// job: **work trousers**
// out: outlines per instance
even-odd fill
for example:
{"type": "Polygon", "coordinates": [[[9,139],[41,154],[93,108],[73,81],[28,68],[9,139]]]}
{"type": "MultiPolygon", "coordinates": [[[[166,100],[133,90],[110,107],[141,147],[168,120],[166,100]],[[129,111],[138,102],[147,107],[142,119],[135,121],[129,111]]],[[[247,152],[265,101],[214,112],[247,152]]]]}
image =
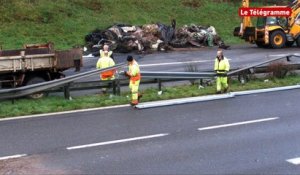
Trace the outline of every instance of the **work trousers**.
{"type": "Polygon", "coordinates": [[[228,87],[228,79],[225,75],[224,77],[220,76],[218,78],[217,76],[216,83],[217,92],[221,92],[222,89],[227,89],[228,87]]]}
{"type": "Polygon", "coordinates": [[[134,104],[138,104],[138,93],[140,81],[141,80],[135,81],[130,80],[129,88],[130,88],[132,96],[131,99],[131,103],[134,104]]]}

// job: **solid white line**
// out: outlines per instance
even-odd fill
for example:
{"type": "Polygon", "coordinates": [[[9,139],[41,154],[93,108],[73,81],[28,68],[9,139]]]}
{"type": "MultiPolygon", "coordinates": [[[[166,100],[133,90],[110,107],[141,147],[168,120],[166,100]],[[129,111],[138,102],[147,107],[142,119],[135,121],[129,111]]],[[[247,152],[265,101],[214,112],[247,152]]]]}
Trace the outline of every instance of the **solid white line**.
{"type": "MultiPolygon", "coordinates": [[[[127,107],[129,107],[131,106],[127,104],[125,105],[120,105],[104,107],[95,108],[83,109],[77,110],[67,111],[52,113],[41,114],[22,116],[16,117],[12,117],[0,119],[0,123],[2,121],[14,120],[23,119],[40,117],[45,116],[60,115],[65,114],[69,114],[79,112],[84,112],[100,110],[111,109],[127,107]]],[[[281,90],[288,90],[299,89],[300,87],[300,85],[294,85],[292,86],[288,86],[273,88],[261,89],[257,90],[243,91],[234,92],[230,93],[231,95],[227,97],[230,98],[231,98],[235,96],[245,95],[249,95],[253,94],[271,92],[275,92],[281,90]]],[[[161,103],[162,103],[165,101],[163,100],[161,101],[155,101],[161,103]]],[[[140,106],[144,106],[144,103],[138,105],[140,106]]],[[[225,99],[223,98],[215,98],[218,99],[225,99]]],[[[146,102],[145,104],[147,104],[150,102],[146,102]]],[[[140,107],[143,108],[147,108],[145,107],[140,107]]]]}
{"type": "Polygon", "coordinates": [[[273,57],[278,56],[288,56],[290,54],[276,54],[272,55],[268,55],[273,57]]]}
{"type": "Polygon", "coordinates": [[[286,161],[295,165],[299,165],[300,163],[300,157],[296,158],[286,160],[286,161]]]}
{"type": "Polygon", "coordinates": [[[21,119],[33,118],[45,116],[60,115],[64,114],[68,114],[80,112],[84,112],[100,110],[113,109],[117,108],[130,107],[129,103],[124,105],[119,105],[103,107],[96,108],[92,108],[76,110],[67,111],[51,113],[41,114],[31,115],[16,117],[6,118],[0,119],[0,123],[2,121],[14,120],[21,119]]]}
{"type": "Polygon", "coordinates": [[[256,123],[268,121],[279,119],[280,118],[276,117],[274,118],[270,118],[262,119],[247,121],[235,123],[229,124],[220,125],[207,127],[202,128],[198,128],[199,131],[208,130],[220,128],[228,127],[232,126],[243,125],[247,124],[256,123]]]}
{"type": "Polygon", "coordinates": [[[140,67],[146,67],[157,66],[172,65],[182,64],[195,63],[209,62],[213,62],[215,60],[197,60],[199,61],[194,61],[178,62],[170,62],[166,63],[150,64],[141,64],[140,67]]]}
{"type": "Polygon", "coordinates": [[[279,87],[264,89],[250,90],[246,91],[234,92],[232,93],[236,96],[248,95],[255,94],[270,92],[276,92],[280,91],[287,90],[299,89],[300,87],[300,85],[293,85],[291,86],[287,86],[279,87]]]}
{"type": "Polygon", "coordinates": [[[0,160],[5,160],[10,159],[23,157],[28,155],[24,154],[18,154],[20,155],[15,155],[3,157],[0,157],[0,160]]]}
{"type": "Polygon", "coordinates": [[[118,140],[104,142],[89,144],[85,145],[81,145],[77,146],[67,147],[67,150],[70,150],[79,149],[93,147],[99,146],[112,144],[126,142],[140,140],[154,138],[161,137],[169,135],[168,133],[163,133],[165,134],[160,134],[145,136],[130,138],[118,140]]]}

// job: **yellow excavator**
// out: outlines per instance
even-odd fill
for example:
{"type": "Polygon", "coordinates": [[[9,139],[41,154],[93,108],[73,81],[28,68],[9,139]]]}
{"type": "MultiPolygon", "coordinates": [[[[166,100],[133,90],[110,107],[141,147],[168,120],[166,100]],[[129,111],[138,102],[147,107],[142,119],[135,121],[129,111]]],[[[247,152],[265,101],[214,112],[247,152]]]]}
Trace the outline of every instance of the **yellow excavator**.
{"type": "MultiPolygon", "coordinates": [[[[296,42],[297,46],[300,47],[300,0],[294,0],[287,6],[266,6],[269,7],[289,7],[293,10],[291,16],[287,17],[258,17],[256,26],[252,26],[251,17],[247,16],[243,17],[240,27],[236,27],[234,30],[234,36],[237,36],[251,43],[255,44],[259,47],[268,48],[277,48],[290,47],[296,42]]],[[[242,0],[242,7],[249,8],[249,0],[242,0]]]]}

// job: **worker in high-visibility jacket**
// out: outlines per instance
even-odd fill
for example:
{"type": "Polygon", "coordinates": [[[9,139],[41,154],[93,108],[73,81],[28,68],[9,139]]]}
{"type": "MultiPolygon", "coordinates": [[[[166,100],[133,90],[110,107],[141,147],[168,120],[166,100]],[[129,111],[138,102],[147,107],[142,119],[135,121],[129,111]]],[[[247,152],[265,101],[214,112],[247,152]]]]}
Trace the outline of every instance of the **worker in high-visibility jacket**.
{"type": "Polygon", "coordinates": [[[131,105],[135,106],[136,105],[139,103],[139,99],[143,96],[140,94],[139,93],[139,86],[141,78],[140,69],[138,63],[134,60],[132,56],[129,55],[127,58],[129,69],[129,71],[126,71],[125,74],[127,76],[130,78],[129,88],[130,88],[132,96],[131,99],[131,105]]]}
{"type": "Polygon", "coordinates": [[[228,60],[225,56],[224,58],[223,52],[222,50],[218,50],[216,60],[215,58],[214,70],[216,73],[217,74],[216,85],[217,94],[223,93],[222,92],[222,88],[223,90],[223,92],[226,93],[228,89],[228,82],[227,73],[230,69],[230,65],[228,60]]]}
{"type": "MultiPolygon", "coordinates": [[[[98,59],[96,67],[97,69],[101,69],[113,66],[115,65],[115,63],[112,58],[109,57],[109,55],[108,51],[104,51],[103,57],[101,57],[98,59]]],[[[100,79],[103,80],[114,80],[115,78],[115,74],[116,70],[110,70],[108,71],[107,71],[100,73],[100,79]]],[[[106,88],[102,88],[102,92],[105,94],[107,90],[106,88]]]]}
{"type": "Polygon", "coordinates": [[[114,59],[113,54],[113,52],[111,51],[109,51],[109,47],[106,43],[103,47],[103,50],[100,50],[100,58],[105,56],[105,52],[107,51],[108,52],[108,56],[113,59],[114,59]]]}
{"type": "MultiPolygon", "coordinates": [[[[98,59],[96,67],[99,69],[101,69],[113,66],[115,65],[115,63],[111,57],[110,58],[109,53],[108,51],[104,51],[103,53],[103,57],[101,57],[98,59]]],[[[113,80],[115,77],[114,78],[115,70],[110,70],[108,71],[107,71],[100,73],[100,76],[101,80],[113,80]]]]}

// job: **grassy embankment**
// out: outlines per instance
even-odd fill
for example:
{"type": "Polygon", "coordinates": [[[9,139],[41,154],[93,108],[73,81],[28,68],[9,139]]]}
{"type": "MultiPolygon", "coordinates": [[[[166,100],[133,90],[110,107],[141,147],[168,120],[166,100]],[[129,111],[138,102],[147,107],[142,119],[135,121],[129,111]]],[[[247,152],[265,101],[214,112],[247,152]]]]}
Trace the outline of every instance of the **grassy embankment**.
{"type": "Polygon", "coordinates": [[[55,43],[56,48],[63,49],[71,48],[73,45],[84,44],[84,36],[94,29],[97,28],[103,29],[115,23],[124,23],[138,25],[160,22],[170,24],[170,19],[176,19],[178,26],[192,23],[204,25],[211,25],[215,26],[220,36],[224,39],[226,43],[241,43],[240,39],[232,37],[232,31],[240,22],[237,12],[240,3],[216,3],[215,1],[201,0],[112,0],[20,0],[1,0],[0,12],[0,20],[1,24],[0,33],[0,44],[5,49],[11,49],[20,48],[25,43],[41,43],[51,41],[55,43]]]}
{"type": "MultiPolygon", "coordinates": [[[[108,106],[112,105],[125,104],[129,103],[128,93],[122,93],[121,96],[117,96],[110,98],[106,95],[92,95],[80,97],[75,97],[72,101],[66,100],[62,97],[49,97],[37,100],[23,99],[16,100],[14,105],[11,101],[0,102],[0,118],[15,116],[44,113],[88,108],[108,106]]],[[[199,89],[197,85],[192,86],[190,85],[185,85],[183,86],[171,87],[167,87],[163,88],[163,94],[159,96],[157,93],[157,89],[154,88],[148,89],[142,92],[144,95],[141,102],[160,100],[179,98],[187,97],[200,96],[207,95],[215,93],[215,85],[199,89]]],[[[300,77],[293,75],[294,76],[289,76],[283,79],[271,79],[267,82],[264,82],[264,79],[259,79],[251,80],[248,84],[242,85],[236,81],[232,81],[230,88],[231,91],[239,91],[246,90],[267,88],[300,84],[300,77]]]]}

